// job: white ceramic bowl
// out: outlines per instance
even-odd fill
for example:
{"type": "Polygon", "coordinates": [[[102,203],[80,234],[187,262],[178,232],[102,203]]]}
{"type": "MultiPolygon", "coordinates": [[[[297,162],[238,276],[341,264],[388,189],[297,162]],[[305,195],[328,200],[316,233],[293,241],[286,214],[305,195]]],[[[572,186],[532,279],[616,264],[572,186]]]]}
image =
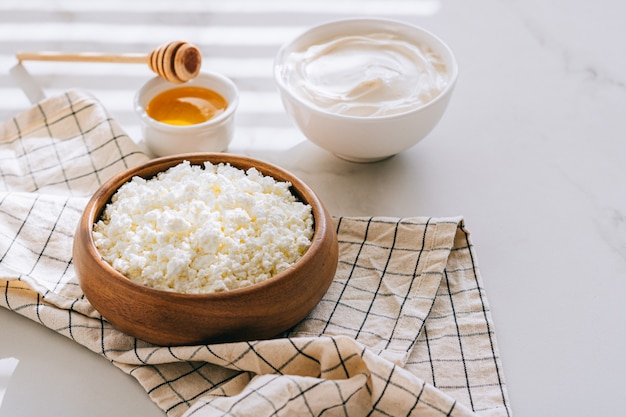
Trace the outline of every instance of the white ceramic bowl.
{"type": "Polygon", "coordinates": [[[332,21],[311,28],[282,46],[276,56],[274,66],[274,76],[282,101],[287,113],[304,135],[312,142],[343,159],[358,162],[371,162],[387,158],[408,149],[427,136],[440,120],[446,109],[457,79],[458,67],[455,57],[449,47],[440,39],[426,30],[410,24],[395,20],[374,18],[357,18],[332,21]],[[388,33],[427,47],[439,56],[445,65],[445,71],[448,79],[447,86],[432,100],[416,108],[397,114],[377,116],[353,116],[334,113],[314,104],[293,91],[286,79],[289,65],[287,61],[292,53],[305,51],[309,47],[341,36],[360,35],[368,35],[374,33],[388,33]]]}
{"type": "Polygon", "coordinates": [[[140,120],[144,139],[149,150],[156,156],[166,156],[185,153],[200,152],[221,152],[226,151],[234,135],[234,117],[239,98],[238,89],[232,80],[220,74],[212,72],[201,72],[198,76],[184,84],[173,84],[159,77],[152,78],[142,86],[135,96],[135,110],[140,120]],[[144,110],[152,98],[163,91],[183,86],[193,86],[207,88],[216,92],[226,99],[228,105],[225,111],[217,116],[203,123],[184,126],[179,126],[163,123],[151,118],[144,110]]]}

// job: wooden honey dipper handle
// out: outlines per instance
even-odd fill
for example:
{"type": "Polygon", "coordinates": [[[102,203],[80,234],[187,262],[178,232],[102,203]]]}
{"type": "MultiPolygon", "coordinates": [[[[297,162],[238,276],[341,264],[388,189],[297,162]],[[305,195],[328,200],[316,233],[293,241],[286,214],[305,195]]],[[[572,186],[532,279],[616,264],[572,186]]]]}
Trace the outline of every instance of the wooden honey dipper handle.
{"type": "Polygon", "coordinates": [[[202,58],[201,53],[197,47],[184,41],[173,41],[153,49],[149,55],[143,54],[119,54],[97,53],[73,53],[51,52],[19,52],[15,55],[19,62],[28,60],[45,61],[80,62],[136,63],[147,63],[154,72],[164,79],[173,83],[183,83],[197,76],[200,70],[202,58]]]}

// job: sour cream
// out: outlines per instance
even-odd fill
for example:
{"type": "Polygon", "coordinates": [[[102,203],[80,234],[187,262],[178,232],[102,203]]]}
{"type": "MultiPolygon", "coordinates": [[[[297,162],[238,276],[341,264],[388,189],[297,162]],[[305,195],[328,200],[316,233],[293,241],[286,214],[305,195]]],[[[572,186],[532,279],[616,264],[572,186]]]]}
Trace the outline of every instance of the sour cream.
{"type": "Polygon", "coordinates": [[[287,58],[282,70],[282,76],[285,82],[298,97],[330,112],[360,117],[373,117],[403,113],[422,106],[437,97],[449,83],[449,78],[444,61],[431,50],[389,33],[373,33],[368,35],[348,36],[338,37],[327,42],[310,46],[305,50],[291,53],[287,58]]]}

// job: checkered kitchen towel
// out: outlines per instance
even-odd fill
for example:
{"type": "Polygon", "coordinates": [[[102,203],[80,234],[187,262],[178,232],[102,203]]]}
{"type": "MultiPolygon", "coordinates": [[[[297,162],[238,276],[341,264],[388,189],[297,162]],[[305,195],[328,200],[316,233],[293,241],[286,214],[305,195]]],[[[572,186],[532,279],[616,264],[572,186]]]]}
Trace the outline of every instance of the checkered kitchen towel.
{"type": "Polygon", "coordinates": [[[329,291],[312,313],[291,331],[272,340],[180,347],[157,347],[118,332],[96,312],[82,294],[71,265],[72,235],[88,198],[100,184],[115,173],[148,160],[95,99],[84,93],[72,90],[42,102],[0,126],[0,273],[1,305],[70,338],[110,360],[115,365],[135,378],[168,416],[297,416],[342,415],[407,416],[511,416],[492,320],[468,232],[461,218],[334,218],[340,246],[340,265],[329,291]]]}

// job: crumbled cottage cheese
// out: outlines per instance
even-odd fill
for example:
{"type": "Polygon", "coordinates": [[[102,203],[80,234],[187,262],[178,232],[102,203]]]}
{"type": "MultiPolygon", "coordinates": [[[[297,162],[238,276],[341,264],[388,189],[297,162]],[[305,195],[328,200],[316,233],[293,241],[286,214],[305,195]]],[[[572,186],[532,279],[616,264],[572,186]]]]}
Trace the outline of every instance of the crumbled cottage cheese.
{"type": "Polygon", "coordinates": [[[313,218],[310,206],[297,200],[289,190],[290,184],[262,174],[254,168],[244,171],[226,164],[213,164],[206,162],[204,166],[192,165],[186,161],[148,180],[136,176],[120,187],[94,226],[93,237],[101,256],[118,271],[133,281],[153,288],[184,293],[209,293],[244,287],[263,281],[284,270],[297,261],[310,246],[313,233],[313,218]]]}

